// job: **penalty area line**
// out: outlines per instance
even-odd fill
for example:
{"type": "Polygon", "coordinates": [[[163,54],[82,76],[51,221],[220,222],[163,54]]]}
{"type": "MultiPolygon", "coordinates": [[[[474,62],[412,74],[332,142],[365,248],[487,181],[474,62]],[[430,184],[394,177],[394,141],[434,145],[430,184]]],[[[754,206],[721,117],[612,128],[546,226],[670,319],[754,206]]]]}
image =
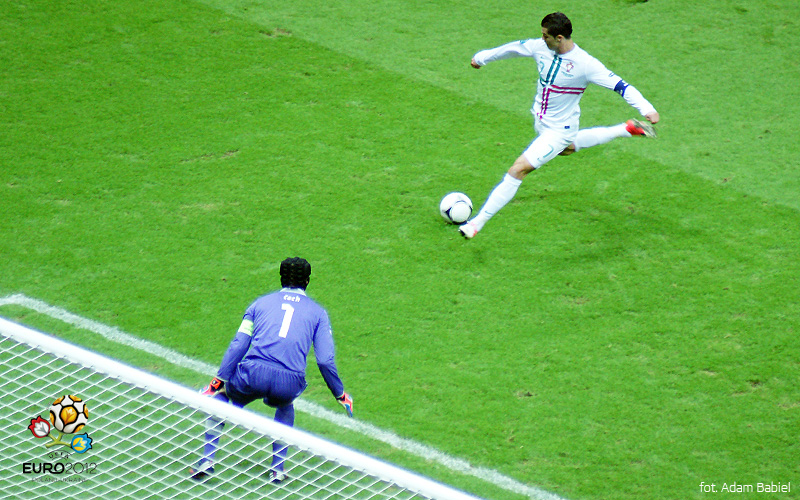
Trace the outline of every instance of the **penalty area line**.
{"type": "MultiPolygon", "coordinates": [[[[438,463],[455,472],[475,477],[507,491],[527,496],[534,500],[567,500],[543,489],[527,485],[491,469],[473,465],[462,459],[449,455],[434,448],[397,435],[368,423],[348,418],[309,401],[297,399],[294,404],[298,410],[361,434],[421,458],[438,463]]],[[[189,357],[153,342],[138,338],[119,329],[75,314],[68,311],[22,294],[15,294],[0,298],[0,306],[9,305],[17,305],[48,316],[84,330],[98,334],[111,341],[143,351],[161,358],[176,366],[187,369],[211,377],[216,374],[217,367],[189,357]]]]}

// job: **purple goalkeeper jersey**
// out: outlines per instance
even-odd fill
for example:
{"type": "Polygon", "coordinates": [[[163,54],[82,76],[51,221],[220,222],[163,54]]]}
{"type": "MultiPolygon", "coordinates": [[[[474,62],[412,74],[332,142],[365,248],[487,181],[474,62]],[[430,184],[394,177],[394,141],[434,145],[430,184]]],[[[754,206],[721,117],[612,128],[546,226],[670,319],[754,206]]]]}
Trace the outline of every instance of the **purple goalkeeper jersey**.
{"type": "Polygon", "coordinates": [[[331,392],[337,397],[345,391],[336,369],[333,337],[328,315],[324,308],[308,297],[302,289],[285,288],[256,299],[245,312],[242,323],[222,362],[218,375],[222,380],[230,380],[238,364],[243,361],[264,362],[305,376],[308,352],[313,344],[317,364],[331,392]]]}

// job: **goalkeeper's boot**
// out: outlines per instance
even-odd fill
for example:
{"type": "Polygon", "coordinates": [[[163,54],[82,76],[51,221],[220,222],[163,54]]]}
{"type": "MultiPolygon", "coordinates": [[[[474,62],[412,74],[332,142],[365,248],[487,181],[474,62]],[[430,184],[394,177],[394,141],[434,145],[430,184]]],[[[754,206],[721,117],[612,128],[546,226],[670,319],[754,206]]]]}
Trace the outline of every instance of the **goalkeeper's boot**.
{"type": "Polygon", "coordinates": [[[468,221],[461,226],[460,225],[458,229],[462,236],[467,239],[471,239],[478,233],[478,229],[472,221],[468,221]]]}
{"type": "Polygon", "coordinates": [[[210,460],[206,459],[202,459],[195,468],[189,468],[190,478],[197,480],[201,480],[213,475],[214,471],[213,464],[210,460]]]}
{"type": "Polygon", "coordinates": [[[271,470],[269,475],[271,483],[278,484],[286,480],[287,476],[283,471],[271,470]]]}
{"type": "Polygon", "coordinates": [[[656,138],[656,132],[654,126],[648,122],[634,119],[626,121],[626,130],[632,135],[637,136],[643,136],[649,138],[656,138]]]}

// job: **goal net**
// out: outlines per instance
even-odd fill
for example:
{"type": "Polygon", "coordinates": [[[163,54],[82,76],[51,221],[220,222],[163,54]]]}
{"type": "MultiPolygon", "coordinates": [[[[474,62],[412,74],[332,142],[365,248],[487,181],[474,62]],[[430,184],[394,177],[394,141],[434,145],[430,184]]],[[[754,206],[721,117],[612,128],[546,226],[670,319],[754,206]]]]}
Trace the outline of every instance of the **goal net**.
{"type": "Polygon", "coordinates": [[[283,426],[266,417],[198,394],[196,391],[0,318],[0,440],[3,450],[0,460],[0,491],[9,498],[32,499],[236,499],[240,498],[361,500],[410,499],[476,500],[473,496],[293,428],[283,426]],[[225,422],[215,463],[215,474],[201,482],[189,478],[188,470],[200,459],[208,417],[225,422]],[[269,483],[269,468],[274,441],[290,446],[284,468],[288,478],[280,484],[269,483]],[[58,397],[72,395],[80,398],[82,404],[71,406],[69,397],[60,404],[65,423],[77,417],[86,419],[83,428],[59,430],[50,420],[51,405],[58,397]]]}

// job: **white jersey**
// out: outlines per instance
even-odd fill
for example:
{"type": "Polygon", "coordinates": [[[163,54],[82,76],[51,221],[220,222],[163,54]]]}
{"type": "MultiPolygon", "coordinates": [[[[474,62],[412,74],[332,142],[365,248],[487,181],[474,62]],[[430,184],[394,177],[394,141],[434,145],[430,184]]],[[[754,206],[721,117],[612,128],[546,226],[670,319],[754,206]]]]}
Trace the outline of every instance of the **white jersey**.
{"type": "Polygon", "coordinates": [[[575,44],[572,50],[564,54],[559,54],[548,48],[543,39],[539,38],[512,42],[493,49],[489,49],[478,52],[473,58],[478,65],[482,66],[493,61],[517,57],[533,57],[537,63],[539,76],[537,86],[537,91],[531,111],[544,126],[555,129],[578,129],[580,110],[579,102],[589,82],[613,90],[623,96],[627,103],[638,110],[643,116],[656,110],[640,92],[605,67],[602,63],[575,44]]]}

